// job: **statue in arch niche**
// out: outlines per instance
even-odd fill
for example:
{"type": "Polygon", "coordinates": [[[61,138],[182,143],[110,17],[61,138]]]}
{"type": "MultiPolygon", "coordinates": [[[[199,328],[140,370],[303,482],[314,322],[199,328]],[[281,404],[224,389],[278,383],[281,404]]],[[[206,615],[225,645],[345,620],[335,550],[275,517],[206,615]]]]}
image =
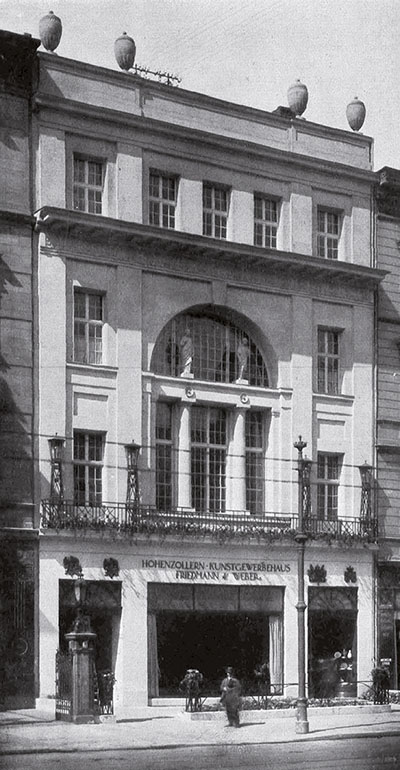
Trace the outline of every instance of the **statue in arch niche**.
{"type": "Polygon", "coordinates": [[[192,369],[194,350],[190,329],[187,327],[179,343],[180,348],[180,352],[181,372],[180,376],[184,377],[192,374],[192,369]]]}

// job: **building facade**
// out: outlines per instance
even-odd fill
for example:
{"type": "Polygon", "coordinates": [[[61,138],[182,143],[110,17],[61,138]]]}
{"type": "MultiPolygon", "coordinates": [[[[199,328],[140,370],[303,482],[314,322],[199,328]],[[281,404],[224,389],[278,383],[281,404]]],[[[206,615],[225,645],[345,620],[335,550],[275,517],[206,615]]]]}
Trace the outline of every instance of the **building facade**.
{"type": "Polygon", "coordinates": [[[120,716],[162,697],[176,697],[186,668],[200,668],[207,692],[216,694],[225,665],[233,665],[250,693],[257,664],[269,660],[274,693],[297,693],[297,564],[298,489],[296,441],[302,435],[311,464],[306,507],[306,638],[308,694],[321,697],[327,686],[326,670],[340,657],[342,668],[331,694],[355,694],[369,678],[375,655],[376,528],[365,469],[374,458],[375,296],[382,274],[374,265],[372,139],[311,123],[279,110],[270,114],[137,77],[42,53],[37,57],[40,74],[32,115],[34,250],[37,261],[38,366],[37,395],[40,508],[38,619],[39,699],[54,705],[57,651],[66,650],[65,634],[75,620],[77,583],[85,580],[85,608],[96,635],[96,669],[115,675],[114,712],[120,716]]]}

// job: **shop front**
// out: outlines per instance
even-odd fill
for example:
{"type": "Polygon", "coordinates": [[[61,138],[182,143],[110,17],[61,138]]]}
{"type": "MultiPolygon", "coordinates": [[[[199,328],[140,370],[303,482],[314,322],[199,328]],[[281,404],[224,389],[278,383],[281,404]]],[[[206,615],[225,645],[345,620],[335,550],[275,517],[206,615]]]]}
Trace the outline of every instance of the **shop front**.
{"type": "MultiPolygon", "coordinates": [[[[104,550],[101,537],[84,542],[72,540],[66,545],[56,538],[43,549],[41,567],[41,699],[54,698],[54,671],[57,651],[66,651],[65,634],[71,631],[78,606],[75,589],[78,577],[65,574],[63,563],[67,553],[79,559],[86,585],[85,611],[96,634],[95,662],[97,671],[111,673],[115,681],[113,697],[114,714],[119,718],[129,717],[138,708],[158,703],[163,699],[183,699],[180,684],[188,668],[197,668],[203,675],[202,692],[207,697],[217,696],[225,668],[232,665],[249,696],[256,693],[255,669],[262,663],[269,662],[273,694],[296,697],[298,691],[297,626],[298,577],[296,547],[291,544],[270,546],[268,556],[264,545],[164,542],[137,542],[115,541],[104,550]],[[105,575],[103,564],[111,555],[118,568],[113,577],[105,575]]],[[[321,548],[309,546],[305,567],[307,691],[310,698],[353,697],[361,692],[363,682],[368,682],[375,653],[373,598],[373,559],[368,549],[321,548]],[[326,572],[323,582],[314,583],[312,566],[318,560],[326,572]],[[346,585],[346,576],[351,573],[355,582],[346,585]]]]}

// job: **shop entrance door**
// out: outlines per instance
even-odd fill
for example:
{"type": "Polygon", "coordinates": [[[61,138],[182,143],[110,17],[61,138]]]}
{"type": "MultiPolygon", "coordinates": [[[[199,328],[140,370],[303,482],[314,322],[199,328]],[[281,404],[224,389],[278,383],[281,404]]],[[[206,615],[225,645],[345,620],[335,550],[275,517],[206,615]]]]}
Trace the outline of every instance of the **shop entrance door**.
{"type": "Polygon", "coordinates": [[[355,607],[357,599],[357,589],[309,588],[308,634],[308,669],[309,693],[310,697],[325,699],[336,697],[354,697],[357,693],[357,675],[356,671],[357,651],[357,611],[355,607]]]}

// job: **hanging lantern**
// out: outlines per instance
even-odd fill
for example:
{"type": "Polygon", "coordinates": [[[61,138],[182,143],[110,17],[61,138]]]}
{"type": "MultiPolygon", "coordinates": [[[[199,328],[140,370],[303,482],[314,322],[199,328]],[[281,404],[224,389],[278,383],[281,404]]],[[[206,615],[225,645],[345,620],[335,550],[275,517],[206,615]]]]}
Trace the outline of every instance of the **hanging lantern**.
{"type": "Polygon", "coordinates": [[[116,39],[114,45],[114,51],[117,62],[120,68],[127,71],[133,67],[136,51],[136,46],[134,40],[124,32],[121,36],[116,39]]]}
{"type": "Polygon", "coordinates": [[[56,49],[60,42],[62,31],[62,23],[60,18],[55,15],[53,11],[49,11],[49,13],[40,19],[39,26],[39,36],[42,44],[47,51],[52,52],[56,49]]]}
{"type": "Polygon", "coordinates": [[[48,439],[49,446],[50,452],[50,457],[52,462],[61,462],[63,458],[63,448],[65,443],[65,439],[56,435],[48,439]]]}
{"type": "Polygon", "coordinates": [[[359,470],[361,478],[362,488],[368,488],[371,486],[372,478],[373,466],[366,461],[361,465],[359,466],[359,470]]]}
{"type": "Polygon", "coordinates": [[[295,83],[290,86],[287,93],[288,103],[291,110],[296,116],[299,115],[299,116],[303,114],[307,106],[308,100],[308,90],[306,86],[298,79],[297,79],[295,83]]]}
{"type": "Polygon", "coordinates": [[[139,453],[142,446],[133,441],[129,444],[126,444],[125,447],[127,462],[127,466],[128,470],[135,469],[137,468],[138,462],[139,453]]]}
{"type": "Polygon", "coordinates": [[[353,101],[349,103],[346,109],[346,116],[351,129],[354,131],[359,131],[361,128],[364,122],[366,114],[365,104],[355,96],[353,101]]]}

